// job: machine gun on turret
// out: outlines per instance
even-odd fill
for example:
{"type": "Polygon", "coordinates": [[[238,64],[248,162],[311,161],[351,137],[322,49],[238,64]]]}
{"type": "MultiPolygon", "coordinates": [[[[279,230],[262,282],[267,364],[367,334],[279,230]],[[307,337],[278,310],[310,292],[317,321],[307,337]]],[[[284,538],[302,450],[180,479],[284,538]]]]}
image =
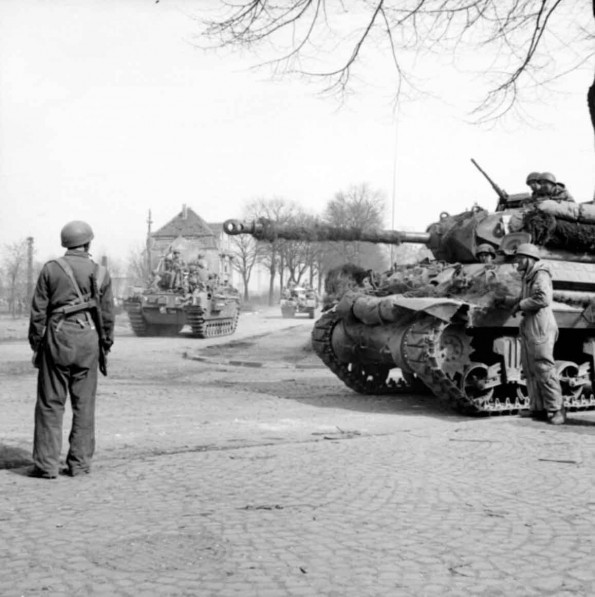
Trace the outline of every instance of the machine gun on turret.
{"type": "Polygon", "coordinates": [[[473,158],[470,159],[473,164],[485,178],[489,183],[497,194],[499,199],[498,203],[496,207],[496,211],[514,208],[518,208],[522,206],[523,202],[530,200],[531,196],[529,193],[523,193],[510,195],[498,185],[493,180],[479,165],[473,158]]]}

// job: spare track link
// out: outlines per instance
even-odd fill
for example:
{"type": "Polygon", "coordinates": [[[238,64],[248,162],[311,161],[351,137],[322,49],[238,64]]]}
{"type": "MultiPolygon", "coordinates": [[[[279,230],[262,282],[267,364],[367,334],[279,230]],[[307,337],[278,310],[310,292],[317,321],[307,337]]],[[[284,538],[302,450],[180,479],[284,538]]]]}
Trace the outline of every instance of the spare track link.
{"type": "Polygon", "coordinates": [[[239,315],[238,310],[231,317],[214,319],[209,320],[204,315],[204,309],[195,307],[188,310],[187,316],[187,320],[191,327],[193,336],[200,338],[211,338],[233,334],[237,327],[239,315]]]}
{"type": "Polygon", "coordinates": [[[312,332],[312,346],[314,351],[327,367],[349,388],[361,394],[371,395],[392,394],[412,394],[412,389],[404,380],[401,384],[388,379],[390,368],[386,366],[372,367],[365,368],[361,365],[342,363],[336,357],[332,349],[331,340],[333,328],[341,318],[333,309],[324,312],[315,323],[312,332]]]}

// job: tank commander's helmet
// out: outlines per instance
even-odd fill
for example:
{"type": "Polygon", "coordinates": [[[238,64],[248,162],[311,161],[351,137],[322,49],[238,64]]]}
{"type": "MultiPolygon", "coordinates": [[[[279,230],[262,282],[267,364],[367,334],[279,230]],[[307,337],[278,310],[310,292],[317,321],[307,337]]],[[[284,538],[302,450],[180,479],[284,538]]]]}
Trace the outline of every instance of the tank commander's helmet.
{"type": "Polygon", "coordinates": [[[540,174],[539,182],[549,182],[553,184],[556,184],[556,178],[552,173],[548,172],[544,172],[540,174]]]}
{"type": "Polygon", "coordinates": [[[537,172],[533,172],[529,173],[526,179],[526,183],[527,185],[531,183],[532,182],[537,182],[539,181],[541,177],[541,173],[537,172]]]}
{"type": "Polygon", "coordinates": [[[530,257],[539,261],[541,258],[538,247],[531,243],[524,243],[519,245],[514,254],[514,256],[525,256],[530,257]]]}
{"type": "Polygon", "coordinates": [[[82,246],[90,242],[94,237],[92,229],[90,225],[83,221],[76,220],[68,223],[61,229],[61,245],[66,248],[72,248],[82,246]]]}
{"type": "Polygon", "coordinates": [[[478,246],[475,253],[477,257],[478,256],[482,254],[489,254],[495,257],[496,256],[496,252],[493,246],[487,243],[483,243],[478,246]]]}

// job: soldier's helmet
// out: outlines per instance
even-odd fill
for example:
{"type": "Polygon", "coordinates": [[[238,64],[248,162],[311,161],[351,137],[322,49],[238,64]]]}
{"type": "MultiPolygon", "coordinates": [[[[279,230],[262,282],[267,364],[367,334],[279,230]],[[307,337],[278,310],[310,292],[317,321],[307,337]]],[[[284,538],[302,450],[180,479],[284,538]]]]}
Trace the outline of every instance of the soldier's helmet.
{"type": "Polygon", "coordinates": [[[540,174],[539,181],[542,182],[549,182],[553,184],[557,183],[556,182],[556,178],[552,173],[546,172],[544,172],[540,174]]]}
{"type": "Polygon", "coordinates": [[[86,244],[94,238],[94,234],[90,225],[83,221],[76,220],[68,223],[61,229],[61,244],[63,247],[70,248],[78,247],[86,244]]]}
{"type": "Polygon", "coordinates": [[[526,184],[528,184],[531,182],[536,182],[540,180],[541,176],[542,175],[538,172],[533,172],[529,173],[526,179],[526,184]]]}
{"type": "Polygon", "coordinates": [[[527,256],[535,259],[540,261],[541,258],[538,247],[531,243],[523,243],[519,245],[514,254],[516,256],[527,256]]]}
{"type": "Polygon", "coordinates": [[[493,246],[487,243],[483,243],[478,246],[476,250],[476,256],[478,256],[482,254],[489,254],[495,257],[497,255],[493,246]]]}

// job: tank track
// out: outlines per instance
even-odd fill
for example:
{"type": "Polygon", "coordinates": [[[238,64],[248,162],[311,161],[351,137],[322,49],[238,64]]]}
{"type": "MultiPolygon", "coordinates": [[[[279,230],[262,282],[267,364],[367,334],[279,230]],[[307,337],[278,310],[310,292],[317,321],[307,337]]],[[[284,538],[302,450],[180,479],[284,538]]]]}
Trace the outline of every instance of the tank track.
{"type": "Polygon", "coordinates": [[[464,414],[477,415],[482,413],[491,414],[513,414],[524,408],[528,408],[528,399],[515,396],[513,402],[509,399],[486,401],[480,405],[473,402],[460,390],[455,381],[444,372],[439,362],[438,357],[440,350],[440,340],[442,333],[449,324],[429,315],[422,315],[416,319],[407,331],[403,345],[405,360],[417,375],[427,385],[434,395],[449,402],[456,410],[464,414]]]}
{"type": "Polygon", "coordinates": [[[144,337],[148,336],[148,330],[147,325],[141,311],[139,310],[127,310],[128,316],[133,333],[137,336],[144,337]]]}
{"type": "MultiPolygon", "coordinates": [[[[443,359],[444,350],[441,345],[442,334],[449,324],[428,314],[421,314],[410,325],[403,342],[404,357],[419,380],[437,397],[446,401],[459,412],[469,415],[512,415],[528,407],[528,398],[515,394],[511,396],[485,397],[475,401],[463,392],[457,382],[459,376],[449,371],[450,375],[444,370],[443,359]]],[[[332,330],[340,318],[332,309],[326,312],[316,323],[312,333],[312,343],[314,351],[329,369],[350,388],[361,394],[397,394],[416,393],[414,388],[405,382],[397,384],[389,376],[390,367],[365,367],[339,362],[333,352],[331,342],[332,330]]],[[[580,397],[564,396],[564,404],[567,409],[573,411],[595,409],[595,397],[591,394],[588,398],[580,397]]]]}
{"type": "MultiPolygon", "coordinates": [[[[456,376],[452,377],[446,374],[440,363],[439,356],[442,350],[440,341],[442,333],[449,324],[429,315],[421,315],[413,324],[407,332],[404,344],[405,357],[410,366],[418,376],[431,390],[437,397],[447,400],[455,409],[464,414],[477,415],[504,415],[517,414],[520,410],[528,408],[529,401],[527,397],[522,397],[517,394],[506,396],[492,397],[475,401],[467,396],[457,384],[456,376]]],[[[565,409],[572,411],[587,410],[595,408],[595,399],[592,394],[588,397],[563,395],[565,409]]]]}
{"type": "Polygon", "coordinates": [[[339,361],[332,350],[331,341],[331,334],[336,323],[341,319],[332,309],[323,313],[321,317],[315,322],[312,334],[312,346],[314,351],[327,367],[348,387],[361,394],[371,395],[392,394],[406,394],[412,392],[412,387],[403,380],[398,383],[388,378],[390,370],[388,366],[372,367],[365,367],[351,363],[347,364],[339,361]]]}
{"type": "Polygon", "coordinates": [[[239,316],[237,309],[231,317],[212,319],[205,318],[205,311],[200,307],[190,307],[187,312],[187,323],[191,326],[192,336],[200,338],[211,338],[233,334],[236,330],[239,316]]]}

